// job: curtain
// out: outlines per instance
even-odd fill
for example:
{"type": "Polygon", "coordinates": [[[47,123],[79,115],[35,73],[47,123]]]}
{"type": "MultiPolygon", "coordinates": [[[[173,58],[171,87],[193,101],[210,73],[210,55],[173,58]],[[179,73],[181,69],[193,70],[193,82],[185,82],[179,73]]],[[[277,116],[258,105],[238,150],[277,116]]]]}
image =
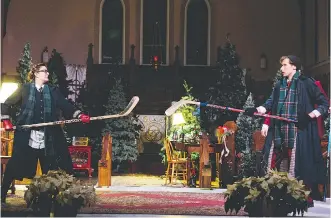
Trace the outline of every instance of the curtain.
{"type": "Polygon", "coordinates": [[[76,102],[77,97],[79,96],[79,92],[80,90],[86,82],[86,67],[85,65],[81,65],[70,64],[66,65],[67,79],[68,80],[72,80],[70,84],[69,85],[69,90],[73,93],[68,96],[68,99],[70,99],[74,102],[76,102]]]}

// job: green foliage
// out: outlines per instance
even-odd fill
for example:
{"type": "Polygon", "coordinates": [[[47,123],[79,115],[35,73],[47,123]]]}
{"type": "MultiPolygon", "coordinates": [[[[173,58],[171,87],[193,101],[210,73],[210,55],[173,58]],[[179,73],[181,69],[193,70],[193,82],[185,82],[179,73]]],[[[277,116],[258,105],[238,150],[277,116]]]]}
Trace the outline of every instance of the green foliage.
{"type": "Polygon", "coordinates": [[[59,82],[57,75],[53,72],[52,71],[49,75],[49,79],[48,83],[53,86],[59,87],[58,80],[59,82]]]}
{"type": "MultiPolygon", "coordinates": [[[[238,129],[235,135],[235,144],[237,153],[242,153],[242,156],[239,162],[238,177],[241,178],[252,176],[256,175],[256,153],[250,150],[253,144],[253,133],[261,128],[261,123],[263,119],[259,117],[255,117],[247,116],[242,113],[238,117],[236,122],[238,129]]],[[[244,109],[251,107],[255,107],[255,105],[252,94],[251,92],[247,99],[243,108],[244,109]]]]}
{"type": "Polygon", "coordinates": [[[282,76],[282,71],[280,70],[278,70],[273,80],[273,88],[279,80],[282,79],[283,75],[282,76]]]}
{"type": "Polygon", "coordinates": [[[39,176],[34,177],[32,181],[27,188],[24,195],[24,199],[26,202],[28,207],[33,209],[33,211],[38,211],[42,210],[45,202],[49,202],[50,206],[55,204],[64,205],[68,205],[76,207],[78,209],[82,207],[94,205],[96,201],[96,195],[95,190],[93,185],[83,185],[80,181],[75,179],[73,175],[66,174],[66,172],[62,170],[51,170],[46,174],[39,176]]]}
{"type": "Polygon", "coordinates": [[[21,54],[23,56],[19,59],[18,66],[16,67],[16,71],[19,73],[21,80],[21,85],[28,82],[28,74],[31,70],[32,63],[31,50],[31,46],[29,42],[27,43],[26,43],[21,54]]]}
{"type": "Polygon", "coordinates": [[[161,163],[165,164],[166,165],[167,164],[166,151],[166,149],[164,145],[160,150],[159,154],[161,157],[161,163]]]}
{"type": "MultiPolygon", "coordinates": [[[[128,116],[119,118],[105,120],[105,126],[102,131],[104,135],[108,131],[113,138],[112,145],[112,151],[113,161],[120,163],[124,161],[129,161],[133,162],[137,160],[138,153],[137,144],[137,139],[139,138],[141,127],[136,116],[135,117],[132,113],[128,116]]],[[[114,86],[110,89],[108,99],[107,105],[104,105],[106,109],[106,114],[116,114],[121,112],[126,107],[129,102],[126,97],[124,92],[124,88],[120,79],[116,79],[114,86]]]]}
{"type": "Polygon", "coordinates": [[[69,84],[72,80],[67,80],[67,74],[65,64],[65,62],[61,54],[55,50],[57,49],[53,49],[52,54],[47,66],[50,76],[50,84],[55,85],[59,87],[60,91],[65,98],[67,98],[69,94],[71,94],[70,90],[69,89],[69,84]]]}
{"type": "Polygon", "coordinates": [[[256,160],[257,160],[256,152],[254,151],[250,151],[252,150],[248,148],[240,153],[242,153],[242,154],[241,158],[239,163],[240,163],[238,171],[238,178],[245,178],[257,175],[257,171],[256,173],[257,167],[256,169],[257,164],[256,160]]]}
{"type": "Polygon", "coordinates": [[[191,155],[191,161],[197,161],[199,159],[200,155],[200,153],[198,152],[192,152],[191,155]]]}
{"type": "MultiPolygon", "coordinates": [[[[238,130],[236,134],[235,133],[235,138],[236,152],[238,153],[244,151],[248,148],[251,148],[251,146],[253,142],[252,136],[255,131],[260,129],[261,127],[260,123],[262,119],[257,117],[255,117],[247,116],[242,113],[240,113],[236,121],[237,127],[238,125],[238,130]]],[[[253,98],[252,93],[250,93],[243,107],[244,110],[251,107],[255,107],[255,104],[253,98]]]]}
{"type": "Polygon", "coordinates": [[[237,213],[242,207],[251,216],[259,217],[268,215],[275,216],[286,216],[290,213],[296,214],[297,213],[303,215],[308,208],[308,204],[307,199],[310,192],[306,190],[305,186],[302,181],[299,181],[289,176],[288,173],[273,171],[272,170],[264,177],[252,177],[246,178],[227,186],[227,190],[224,195],[226,200],[225,205],[225,209],[226,213],[234,211],[237,213]]]}
{"type": "MultiPolygon", "coordinates": [[[[180,137],[183,133],[185,141],[197,142],[199,141],[199,137],[198,137],[201,130],[200,123],[200,111],[198,107],[194,105],[184,105],[175,112],[182,113],[185,123],[180,125],[171,125],[168,137],[173,138],[175,132],[180,137]]],[[[187,94],[180,99],[195,101],[198,100],[194,98],[191,92],[192,88],[194,88],[188,85],[186,81],[185,80],[183,85],[186,93],[187,94]]]]}
{"type": "MultiPolygon", "coordinates": [[[[218,67],[220,72],[219,77],[214,85],[210,87],[206,94],[208,103],[236,108],[241,108],[246,98],[246,90],[243,71],[239,65],[239,59],[238,55],[236,51],[236,46],[227,39],[226,43],[220,50],[220,59],[218,62],[218,67]]],[[[203,121],[206,129],[210,129],[211,126],[218,126],[223,124],[227,121],[232,121],[236,119],[237,115],[236,113],[215,109],[208,108],[206,111],[206,115],[203,121]]]]}
{"type": "MultiPolygon", "coordinates": [[[[103,87],[90,88],[91,86],[88,88],[84,86],[79,90],[79,94],[76,100],[76,104],[78,108],[80,108],[84,111],[88,112],[91,117],[98,116],[106,114],[106,110],[104,106],[108,100],[108,93],[112,83],[107,81],[107,89],[103,87]],[[98,98],[94,97],[98,95],[98,98]]],[[[70,133],[76,136],[84,136],[89,138],[89,141],[92,146],[92,168],[98,169],[98,161],[101,157],[102,143],[102,130],[105,126],[105,122],[99,122],[92,122],[87,125],[80,125],[77,129],[77,127],[73,125],[67,126],[70,127],[70,133]]]]}
{"type": "MultiPolygon", "coordinates": [[[[29,42],[28,41],[25,45],[21,54],[22,57],[20,58],[18,62],[18,66],[16,68],[17,73],[20,75],[19,86],[21,86],[26,83],[29,82],[28,79],[28,74],[31,70],[32,63],[31,50],[31,46],[29,42]]],[[[17,117],[20,110],[20,102],[16,103],[18,104],[13,105],[10,111],[10,116],[14,125],[16,124],[17,117]]]]}
{"type": "MultiPolygon", "coordinates": [[[[47,65],[47,66],[49,73],[49,83],[50,85],[58,87],[62,95],[69,101],[71,101],[72,100],[68,99],[68,95],[72,93],[69,88],[69,83],[70,85],[71,80],[67,80],[67,74],[65,64],[65,62],[61,54],[55,50],[57,49],[53,49],[51,56],[47,65]]],[[[83,124],[70,124],[72,125],[67,125],[63,127],[65,137],[68,145],[72,144],[72,138],[73,136],[77,136],[77,133],[80,132],[81,128],[78,128],[83,124]]]]}
{"type": "Polygon", "coordinates": [[[196,171],[197,173],[199,170],[199,165],[200,153],[198,152],[192,152],[191,154],[191,158],[190,156],[192,163],[192,167],[190,168],[194,168],[196,171]]]}

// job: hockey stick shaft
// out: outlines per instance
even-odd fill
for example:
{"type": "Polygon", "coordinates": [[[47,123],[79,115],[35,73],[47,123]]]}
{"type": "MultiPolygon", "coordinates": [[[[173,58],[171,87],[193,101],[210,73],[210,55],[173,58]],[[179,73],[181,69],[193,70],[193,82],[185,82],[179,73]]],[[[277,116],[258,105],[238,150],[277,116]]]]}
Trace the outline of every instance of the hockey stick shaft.
{"type": "MultiPolygon", "coordinates": [[[[168,117],[169,116],[175,112],[178,108],[186,104],[194,104],[194,105],[210,107],[223,110],[226,110],[240,113],[245,111],[241,109],[239,109],[228,107],[211,104],[204,103],[193,101],[185,100],[181,100],[177,102],[165,111],[165,113],[168,117]]],[[[267,117],[284,121],[291,122],[297,122],[297,121],[282,117],[273,115],[257,113],[254,113],[254,115],[263,117],[267,117]]]]}
{"type": "MultiPolygon", "coordinates": [[[[123,111],[118,114],[109,115],[93,117],[90,118],[90,121],[99,120],[109,119],[113,118],[117,118],[129,115],[135,107],[139,101],[139,97],[138,96],[134,96],[131,100],[127,106],[123,111]]],[[[76,123],[78,123],[82,121],[79,119],[71,119],[69,120],[58,121],[43,123],[33,124],[17,126],[14,126],[13,129],[22,128],[31,128],[49,126],[65,124],[76,123]]],[[[2,127],[1,130],[4,130],[2,127]]]]}

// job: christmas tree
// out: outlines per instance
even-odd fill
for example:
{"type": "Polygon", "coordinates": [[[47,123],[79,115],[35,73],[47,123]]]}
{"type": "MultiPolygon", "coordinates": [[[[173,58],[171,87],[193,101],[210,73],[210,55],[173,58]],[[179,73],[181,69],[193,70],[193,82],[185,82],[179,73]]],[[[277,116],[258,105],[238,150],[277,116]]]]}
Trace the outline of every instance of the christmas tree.
{"type": "Polygon", "coordinates": [[[31,46],[29,42],[27,43],[26,43],[23,49],[22,56],[19,60],[18,63],[18,67],[17,65],[16,70],[19,74],[21,79],[21,85],[28,82],[28,73],[30,72],[32,64],[31,50],[31,46]]]}
{"type": "Polygon", "coordinates": [[[238,174],[238,179],[240,179],[249,177],[254,176],[258,176],[257,173],[257,155],[256,151],[253,151],[249,148],[245,149],[247,150],[241,152],[241,157],[239,161],[238,174]]]}
{"type": "Polygon", "coordinates": [[[71,93],[69,89],[69,84],[72,80],[67,80],[67,74],[65,64],[65,62],[61,54],[54,49],[53,49],[51,57],[48,63],[48,70],[51,77],[50,78],[50,83],[59,87],[60,91],[65,98],[67,98],[70,93],[71,95],[71,93]]]}
{"type": "MultiPolygon", "coordinates": [[[[251,149],[253,142],[253,133],[261,128],[261,122],[262,118],[247,116],[242,113],[238,117],[236,123],[238,127],[238,130],[235,136],[236,154],[241,153],[241,158],[239,161],[239,167],[238,174],[239,178],[247,177],[251,176],[255,176],[256,170],[256,153],[253,151],[251,149]]],[[[246,108],[255,107],[255,104],[253,98],[252,93],[250,93],[243,108],[246,109],[246,108]]]]}
{"type": "MultiPolygon", "coordinates": [[[[139,136],[139,131],[137,131],[137,124],[135,124],[135,119],[131,113],[131,115],[124,117],[112,119],[105,120],[105,126],[102,131],[103,134],[109,132],[113,138],[112,145],[112,153],[113,161],[117,163],[119,168],[119,164],[125,161],[133,162],[137,160],[138,152],[136,140],[139,136]]],[[[106,110],[106,114],[117,114],[121,112],[128,105],[128,101],[125,95],[124,88],[122,84],[120,79],[116,79],[114,85],[109,92],[107,105],[105,105],[106,110]]]]}
{"type": "MultiPolygon", "coordinates": [[[[65,62],[61,54],[55,50],[57,49],[53,49],[51,56],[47,65],[47,66],[49,73],[49,83],[50,85],[58,87],[62,95],[66,98],[68,98],[68,96],[71,92],[69,89],[69,84],[72,80],[67,80],[67,74],[65,64],[65,62]]],[[[71,145],[73,136],[84,136],[80,134],[80,133],[84,132],[84,128],[83,124],[79,123],[74,123],[76,124],[66,125],[63,128],[64,134],[68,145],[71,145]]],[[[71,101],[70,99],[67,100],[71,101]]]]}
{"type": "MultiPolygon", "coordinates": [[[[236,46],[232,43],[227,36],[227,40],[224,46],[220,50],[218,65],[220,73],[219,79],[217,80],[215,85],[211,86],[206,94],[208,103],[217,105],[230,107],[237,108],[241,108],[246,98],[246,89],[244,79],[244,74],[242,70],[239,65],[239,59],[238,55],[236,51],[236,46]]],[[[210,128],[212,126],[217,126],[221,125],[227,121],[231,121],[236,119],[237,115],[236,113],[213,109],[206,109],[206,115],[203,121],[206,129],[210,128]]]]}
{"type": "MultiPolygon", "coordinates": [[[[17,82],[21,83],[18,85],[21,86],[25,83],[29,82],[28,78],[28,74],[31,70],[32,62],[31,51],[31,47],[29,42],[27,42],[24,47],[23,49],[22,56],[19,60],[18,62],[18,66],[16,68],[17,74],[18,72],[20,76],[20,80],[17,82]]],[[[11,110],[10,111],[10,115],[12,119],[12,121],[14,125],[16,124],[16,120],[20,109],[20,103],[16,103],[18,104],[13,105],[11,110]]]]}
{"type": "MultiPolygon", "coordinates": [[[[247,116],[242,113],[240,113],[236,121],[237,127],[238,125],[238,130],[235,136],[236,151],[237,153],[245,151],[248,148],[250,148],[253,142],[252,140],[252,136],[255,131],[260,129],[260,118],[255,117],[247,116]]],[[[244,110],[251,107],[255,107],[255,104],[253,98],[252,93],[250,93],[243,107],[244,110]]]]}

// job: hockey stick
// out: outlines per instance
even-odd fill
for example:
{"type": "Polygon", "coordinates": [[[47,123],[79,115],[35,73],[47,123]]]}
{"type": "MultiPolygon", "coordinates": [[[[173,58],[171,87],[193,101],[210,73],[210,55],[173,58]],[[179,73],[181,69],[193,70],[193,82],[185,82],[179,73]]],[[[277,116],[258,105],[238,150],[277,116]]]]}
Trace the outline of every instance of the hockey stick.
{"type": "MultiPolygon", "coordinates": [[[[90,121],[99,120],[109,119],[113,118],[117,118],[129,115],[135,107],[139,101],[139,97],[138,96],[134,96],[124,110],[118,114],[109,115],[93,117],[90,118],[90,121]]],[[[49,122],[45,123],[33,124],[17,126],[14,126],[13,129],[22,128],[28,128],[37,127],[50,126],[64,124],[77,123],[82,121],[79,119],[70,119],[72,120],[68,120],[49,122]]],[[[1,130],[4,130],[4,128],[1,128],[1,130]]]]}
{"type": "MultiPolygon", "coordinates": [[[[194,104],[194,105],[210,107],[218,109],[231,111],[240,113],[245,111],[245,110],[228,107],[221,106],[210,104],[199,102],[187,100],[181,100],[175,103],[165,111],[165,113],[167,116],[171,116],[177,109],[186,104],[194,104]]],[[[290,122],[297,122],[297,121],[273,115],[263,114],[258,113],[254,113],[254,115],[258,116],[267,117],[271,118],[285,121],[290,122]]]]}

